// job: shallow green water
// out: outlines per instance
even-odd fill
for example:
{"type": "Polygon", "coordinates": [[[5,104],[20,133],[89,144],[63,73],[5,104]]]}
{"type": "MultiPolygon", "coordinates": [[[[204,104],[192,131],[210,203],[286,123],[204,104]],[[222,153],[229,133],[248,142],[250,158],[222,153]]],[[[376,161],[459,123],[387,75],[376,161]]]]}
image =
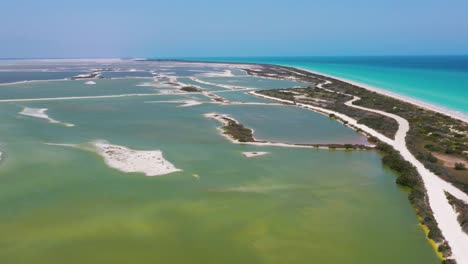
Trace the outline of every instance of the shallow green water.
{"type": "Polygon", "coordinates": [[[183,108],[171,103],[143,103],[150,100],[174,100],[181,97],[172,95],[140,98],[124,98],[24,103],[27,107],[48,108],[50,117],[73,124],[77,127],[66,127],[17,114],[23,106],[11,103],[0,103],[0,150],[6,154],[0,166],[0,263],[16,264],[23,263],[51,264],[72,263],[300,263],[422,263],[438,263],[437,257],[427,242],[404,192],[395,185],[395,174],[381,166],[380,156],[373,152],[352,152],[289,148],[244,146],[230,143],[215,130],[219,122],[203,117],[203,113],[212,112],[229,113],[247,123],[260,135],[286,141],[295,140],[362,138],[346,127],[333,123],[325,116],[297,109],[262,106],[224,106],[209,104],[183,108]],[[44,142],[63,143],[85,143],[97,139],[103,139],[135,149],[161,149],[166,158],[184,171],[158,177],[147,177],[137,173],[126,174],[108,167],[96,153],[76,148],[45,145],[44,142]],[[240,155],[244,151],[269,151],[270,155],[249,159],[240,155]],[[305,135],[294,131],[300,122],[320,125],[305,126],[305,135]],[[265,121],[256,122],[255,117],[265,121]]]}
{"type": "Polygon", "coordinates": [[[55,97],[95,96],[102,95],[128,94],[145,93],[152,93],[158,90],[154,87],[136,86],[140,84],[151,81],[147,79],[106,79],[102,80],[92,80],[97,83],[94,85],[87,85],[84,83],[88,80],[41,82],[23,83],[0,86],[0,99],[21,99],[32,98],[55,97]]]}

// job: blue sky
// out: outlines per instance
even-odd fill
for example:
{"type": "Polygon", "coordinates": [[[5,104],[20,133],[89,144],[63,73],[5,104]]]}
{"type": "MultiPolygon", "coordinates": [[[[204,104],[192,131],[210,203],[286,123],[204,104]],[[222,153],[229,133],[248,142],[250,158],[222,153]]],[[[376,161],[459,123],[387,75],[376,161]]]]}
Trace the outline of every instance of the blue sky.
{"type": "Polygon", "coordinates": [[[468,0],[340,0],[298,0],[294,1],[238,0],[234,1],[212,0],[185,1],[179,0],[164,1],[158,0],[108,1],[91,0],[69,1],[48,0],[36,1],[13,0],[0,2],[0,58],[63,57],[144,57],[229,56],[376,55],[468,54],[468,0]]]}

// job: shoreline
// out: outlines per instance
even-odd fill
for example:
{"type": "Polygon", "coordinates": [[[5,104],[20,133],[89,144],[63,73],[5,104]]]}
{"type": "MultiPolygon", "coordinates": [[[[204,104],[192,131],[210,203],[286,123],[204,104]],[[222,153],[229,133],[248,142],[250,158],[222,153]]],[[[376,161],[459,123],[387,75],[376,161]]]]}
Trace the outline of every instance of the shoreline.
{"type": "MultiPolygon", "coordinates": [[[[457,220],[457,215],[446,199],[445,191],[468,203],[468,196],[450,183],[445,181],[424,167],[422,163],[417,160],[407,148],[405,140],[409,128],[409,124],[407,120],[397,115],[377,110],[354,105],[353,102],[360,99],[354,95],[352,100],[345,102],[348,106],[385,115],[394,119],[398,122],[399,128],[394,140],[387,137],[371,128],[362,124],[358,124],[356,120],[344,114],[334,111],[306,104],[296,103],[297,106],[317,112],[332,113],[374,136],[383,142],[390,145],[401,154],[404,159],[412,164],[417,170],[424,184],[429,205],[432,211],[432,215],[436,219],[437,225],[445,239],[451,247],[451,255],[449,259],[454,259],[459,263],[465,263],[468,259],[468,255],[464,249],[465,245],[468,245],[468,235],[462,231],[461,227],[457,220]]],[[[294,102],[253,92],[249,93],[258,96],[267,99],[288,103],[294,103],[294,102]]]]}
{"type": "MultiPolygon", "coordinates": [[[[256,66],[254,65],[260,66],[267,65],[271,66],[284,67],[299,70],[317,75],[328,78],[334,79],[340,81],[374,92],[418,106],[425,109],[440,113],[445,115],[462,121],[468,123],[468,112],[467,114],[454,110],[449,109],[445,107],[436,105],[429,102],[409,96],[386,90],[386,89],[377,87],[348,79],[335,76],[318,71],[306,69],[301,67],[295,66],[267,63],[248,63],[221,61],[217,62],[189,60],[180,60],[186,62],[200,63],[215,64],[224,64],[237,65],[242,71],[241,66],[247,65],[256,66]]],[[[303,75],[303,74],[296,72],[296,74],[303,75]]],[[[275,79],[274,76],[271,76],[272,79],[275,79]]]]}
{"type": "MultiPolygon", "coordinates": [[[[435,105],[429,102],[404,95],[381,88],[344,78],[339,77],[313,70],[309,70],[304,68],[299,67],[287,66],[288,67],[311,73],[317,75],[333,79],[353,85],[370,91],[402,101],[415,105],[419,107],[439,113],[462,121],[468,123],[468,114],[466,114],[440,106],[435,105]]],[[[285,66],[279,65],[277,65],[283,67],[285,66]]],[[[299,75],[300,73],[295,72],[299,75]]]]}
{"type": "Polygon", "coordinates": [[[146,176],[150,177],[155,176],[160,176],[183,170],[176,168],[174,164],[165,159],[161,150],[135,150],[123,146],[110,144],[106,141],[98,141],[93,142],[93,146],[98,154],[103,158],[107,166],[111,168],[116,169],[125,173],[142,173],[146,176]]]}
{"type": "Polygon", "coordinates": [[[251,141],[241,141],[226,131],[225,129],[229,124],[229,120],[237,124],[241,124],[240,122],[226,114],[214,113],[204,113],[203,115],[204,117],[216,120],[222,124],[223,126],[217,128],[221,135],[231,142],[230,143],[247,145],[262,146],[286,147],[293,148],[305,148],[327,150],[354,151],[364,151],[374,149],[375,146],[371,144],[366,145],[358,144],[321,144],[317,144],[309,143],[311,144],[289,143],[275,142],[257,139],[254,135],[254,130],[251,128],[245,128],[250,130],[252,138],[251,141]]]}

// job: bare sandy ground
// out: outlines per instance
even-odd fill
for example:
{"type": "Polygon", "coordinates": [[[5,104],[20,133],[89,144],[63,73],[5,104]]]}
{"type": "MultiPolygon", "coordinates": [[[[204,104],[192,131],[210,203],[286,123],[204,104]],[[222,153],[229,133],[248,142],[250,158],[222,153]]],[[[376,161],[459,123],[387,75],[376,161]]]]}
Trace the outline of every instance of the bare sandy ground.
{"type": "Polygon", "coordinates": [[[436,152],[432,152],[432,153],[435,157],[443,162],[445,166],[451,167],[454,168],[456,163],[460,163],[465,164],[466,167],[468,167],[468,162],[465,160],[464,159],[451,156],[441,153],[436,152]]]}
{"type": "Polygon", "coordinates": [[[30,108],[26,107],[20,112],[18,113],[22,115],[29,116],[39,118],[47,120],[51,123],[54,123],[63,125],[67,127],[73,127],[74,125],[75,124],[61,122],[52,118],[51,118],[46,114],[47,108],[30,108]]]}
{"type": "Polygon", "coordinates": [[[104,157],[105,161],[108,166],[124,172],[138,172],[143,173],[147,176],[158,176],[176,172],[181,170],[177,168],[163,157],[162,151],[158,150],[145,151],[137,150],[133,150],[122,146],[114,145],[102,141],[98,141],[93,144],[99,154],[104,157]]]}
{"type": "Polygon", "coordinates": [[[81,144],[53,143],[48,142],[43,143],[50,146],[67,147],[75,148],[87,151],[96,152],[104,158],[105,162],[109,167],[128,173],[142,173],[148,176],[160,176],[183,170],[177,168],[170,162],[164,158],[161,150],[134,150],[123,146],[113,145],[103,140],[98,140],[90,143],[81,144]]]}
{"type": "Polygon", "coordinates": [[[271,153],[269,152],[242,152],[242,153],[245,157],[250,158],[254,157],[263,156],[271,153]]]}

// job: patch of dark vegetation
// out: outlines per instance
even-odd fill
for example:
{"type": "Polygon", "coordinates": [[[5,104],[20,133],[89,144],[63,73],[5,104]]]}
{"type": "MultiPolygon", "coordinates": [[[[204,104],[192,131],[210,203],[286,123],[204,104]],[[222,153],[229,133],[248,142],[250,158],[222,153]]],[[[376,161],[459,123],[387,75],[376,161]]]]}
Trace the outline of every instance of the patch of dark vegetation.
{"type": "Polygon", "coordinates": [[[268,96],[269,96],[285,100],[293,101],[293,102],[295,101],[294,94],[291,92],[284,91],[280,90],[261,90],[263,91],[258,91],[258,93],[268,96]]]}
{"type": "Polygon", "coordinates": [[[458,199],[452,195],[446,192],[446,195],[449,202],[457,213],[458,217],[457,218],[464,232],[468,234],[468,204],[467,204],[463,201],[458,199]]]}
{"type": "Polygon", "coordinates": [[[194,86],[186,86],[181,88],[180,89],[180,90],[188,92],[200,92],[201,90],[194,86]]]}
{"type": "Polygon", "coordinates": [[[465,164],[463,163],[455,163],[455,170],[466,170],[465,164]]]}
{"type": "MultiPolygon", "coordinates": [[[[303,146],[307,146],[320,148],[321,147],[326,147],[330,149],[337,150],[370,150],[374,148],[365,145],[359,144],[296,144],[294,145],[303,146]]],[[[256,142],[260,142],[262,141],[258,141],[256,142]]]]}
{"type": "Polygon", "coordinates": [[[88,79],[93,79],[98,77],[100,75],[97,73],[91,73],[89,74],[84,74],[80,76],[80,75],[72,77],[71,76],[71,80],[75,80],[88,79]]]}
{"type": "Polygon", "coordinates": [[[396,183],[402,186],[408,187],[410,192],[408,197],[411,203],[420,217],[422,224],[429,228],[428,238],[434,240],[439,246],[438,250],[445,256],[451,256],[451,250],[448,244],[445,240],[437,224],[427,200],[427,196],[425,190],[421,177],[414,166],[409,162],[403,159],[400,153],[391,146],[383,142],[379,142],[376,147],[383,155],[382,163],[398,173],[398,177],[396,183]]]}
{"type": "Polygon", "coordinates": [[[456,261],[452,259],[445,259],[447,260],[443,260],[442,263],[443,264],[456,264],[456,261]]]}
{"type": "Polygon", "coordinates": [[[241,124],[231,119],[227,118],[224,117],[223,119],[228,122],[227,123],[223,128],[225,132],[224,133],[239,141],[240,142],[253,142],[255,141],[253,137],[253,131],[250,129],[245,127],[241,124]]]}
{"type": "Polygon", "coordinates": [[[362,124],[374,129],[374,130],[379,131],[380,131],[386,136],[393,139],[397,130],[398,130],[398,125],[394,119],[389,118],[385,116],[375,114],[373,115],[367,115],[357,120],[359,124],[362,124]],[[393,122],[389,120],[389,119],[393,120],[393,122]]]}

